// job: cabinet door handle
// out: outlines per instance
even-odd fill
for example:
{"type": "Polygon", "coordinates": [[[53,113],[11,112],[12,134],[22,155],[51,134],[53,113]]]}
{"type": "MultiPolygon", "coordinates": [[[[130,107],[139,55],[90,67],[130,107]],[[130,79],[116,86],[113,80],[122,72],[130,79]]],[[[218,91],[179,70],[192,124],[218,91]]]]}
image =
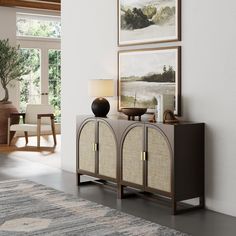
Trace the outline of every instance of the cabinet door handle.
{"type": "Polygon", "coordinates": [[[94,147],[95,151],[98,151],[98,144],[96,143],[94,143],[94,147]]]}
{"type": "Polygon", "coordinates": [[[146,161],[147,160],[147,156],[145,150],[143,153],[143,160],[146,161]]]}
{"type": "Polygon", "coordinates": [[[143,151],[141,153],[141,161],[146,161],[147,159],[147,152],[143,151]]]}
{"type": "Polygon", "coordinates": [[[98,144],[97,143],[93,143],[93,150],[94,152],[98,151],[98,144]]]}
{"type": "Polygon", "coordinates": [[[141,161],[146,161],[147,159],[147,152],[143,151],[141,153],[141,161]]]}

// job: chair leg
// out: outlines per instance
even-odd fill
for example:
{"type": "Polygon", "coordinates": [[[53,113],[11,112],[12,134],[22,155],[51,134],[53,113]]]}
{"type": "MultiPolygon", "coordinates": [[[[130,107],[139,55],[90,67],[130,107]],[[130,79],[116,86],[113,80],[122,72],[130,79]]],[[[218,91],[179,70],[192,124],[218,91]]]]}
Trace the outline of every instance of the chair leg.
{"type": "Polygon", "coordinates": [[[37,124],[37,147],[40,147],[40,140],[41,126],[41,121],[42,120],[38,119],[37,124]]]}
{"type": "Polygon", "coordinates": [[[55,128],[55,124],[53,119],[51,119],[51,125],[52,131],[54,142],[54,146],[58,145],[57,144],[56,135],[55,128]]]}
{"type": "Polygon", "coordinates": [[[11,137],[11,133],[12,132],[8,131],[8,139],[7,142],[9,147],[11,144],[11,140],[10,135],[11,137]]]}
{"type": "Polygon", "coordinates": [[[28,143],[28,132],[26,131],[24,132],[25,136],[26,146],[28,143]]]}
{"type": "Polygon", "coordinates": [[[10,141],[10,124],[11,120],[12,119],[8,118],[8,130],[7,143],[9,147],[10,145],[11,142],[10,141]]]}
{"type": "Polygon", "coordinates": [[[10,146],[13,138],[14,138],[14,134],[15,136],[16,131],[9,131],[8,136],[7,140],[8,138],[7,143],[8,141],[8,146],[10,146]]]}
{"type": "Polygon", "coordinates": [[[40,147],[40,134],[37,134],[37,147],[40,147]]]}

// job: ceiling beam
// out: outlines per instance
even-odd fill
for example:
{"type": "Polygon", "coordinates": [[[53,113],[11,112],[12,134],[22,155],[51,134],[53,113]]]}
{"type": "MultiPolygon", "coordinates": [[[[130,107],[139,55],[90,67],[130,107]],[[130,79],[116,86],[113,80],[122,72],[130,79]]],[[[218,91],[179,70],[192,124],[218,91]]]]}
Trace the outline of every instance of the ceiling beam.
{"type": "Polygon", "coordinates": [[[36,2],[45,2],[52,3],[61,4],[61,0],[29,0],[27,1],[36,2]]]}
{"type": "Polygon", "coordinates": [[[57,0],[53,0],[49,1],[50,0],[44,1],[46,0],[42,1],[43,0],[37,1],[38,0],[34,1],[20,0],[0,0],[0,6],[13,7],[27,8],[34,9],[48,10],[55,11],[59,11],[61,10],[61,6],[59,2],[57,0]]]}

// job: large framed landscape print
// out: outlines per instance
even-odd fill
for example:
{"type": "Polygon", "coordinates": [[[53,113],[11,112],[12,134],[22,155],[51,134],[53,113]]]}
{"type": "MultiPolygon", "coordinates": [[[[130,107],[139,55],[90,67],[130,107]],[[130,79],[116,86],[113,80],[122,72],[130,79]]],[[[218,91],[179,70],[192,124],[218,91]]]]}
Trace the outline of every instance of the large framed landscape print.
{"type": "Polygon", "coordinates": [[[123,108],[138,107],[147,108],[147,112],[152,112],[156,109],[158,96],[172,97],[174,111],[176,115],[180,115],[181,111],[180,110],[181,88],[180,84],[181,78],[181,47],[173,47],[152,49],[130,50],[126,50],[118,52],[118,108],[119,112],[123,108]]]}
{"type": "Polygon", "coordinates": [[[181,10],[181,0],[118,0],[118,43],[120,46],[160,42],[167,42],[176,41],[180,40],[181,10]]]}

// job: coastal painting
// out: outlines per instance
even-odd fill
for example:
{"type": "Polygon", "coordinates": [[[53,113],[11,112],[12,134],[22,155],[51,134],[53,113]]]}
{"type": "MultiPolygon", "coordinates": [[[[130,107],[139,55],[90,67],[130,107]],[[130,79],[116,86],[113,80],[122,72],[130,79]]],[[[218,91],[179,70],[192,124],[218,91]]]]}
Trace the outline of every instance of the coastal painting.
{"type": "Polygon", "coordinates": [[[180,39],[180,25],[180,0],[118,0],[118,15],[119,29],[118,40],[120,46],[124,45],[141,44],[145,43],[164,42],[176,41],[180,39]]]}
{"type": "Polygon", "coordinates": [[[140,50],[120,51],[118,57],[119,58],[118,67],[119,76],[118,81],[118,107],[120,111],[123,108],[137,107],[148,108],[147,112],[153,112],[157,105],[157,97],[160,95],[173,95],[173,104],[176,116],[179,114],[180,92],[180,47],[170,47],[168,48],[148,49],[140,50]]]}

